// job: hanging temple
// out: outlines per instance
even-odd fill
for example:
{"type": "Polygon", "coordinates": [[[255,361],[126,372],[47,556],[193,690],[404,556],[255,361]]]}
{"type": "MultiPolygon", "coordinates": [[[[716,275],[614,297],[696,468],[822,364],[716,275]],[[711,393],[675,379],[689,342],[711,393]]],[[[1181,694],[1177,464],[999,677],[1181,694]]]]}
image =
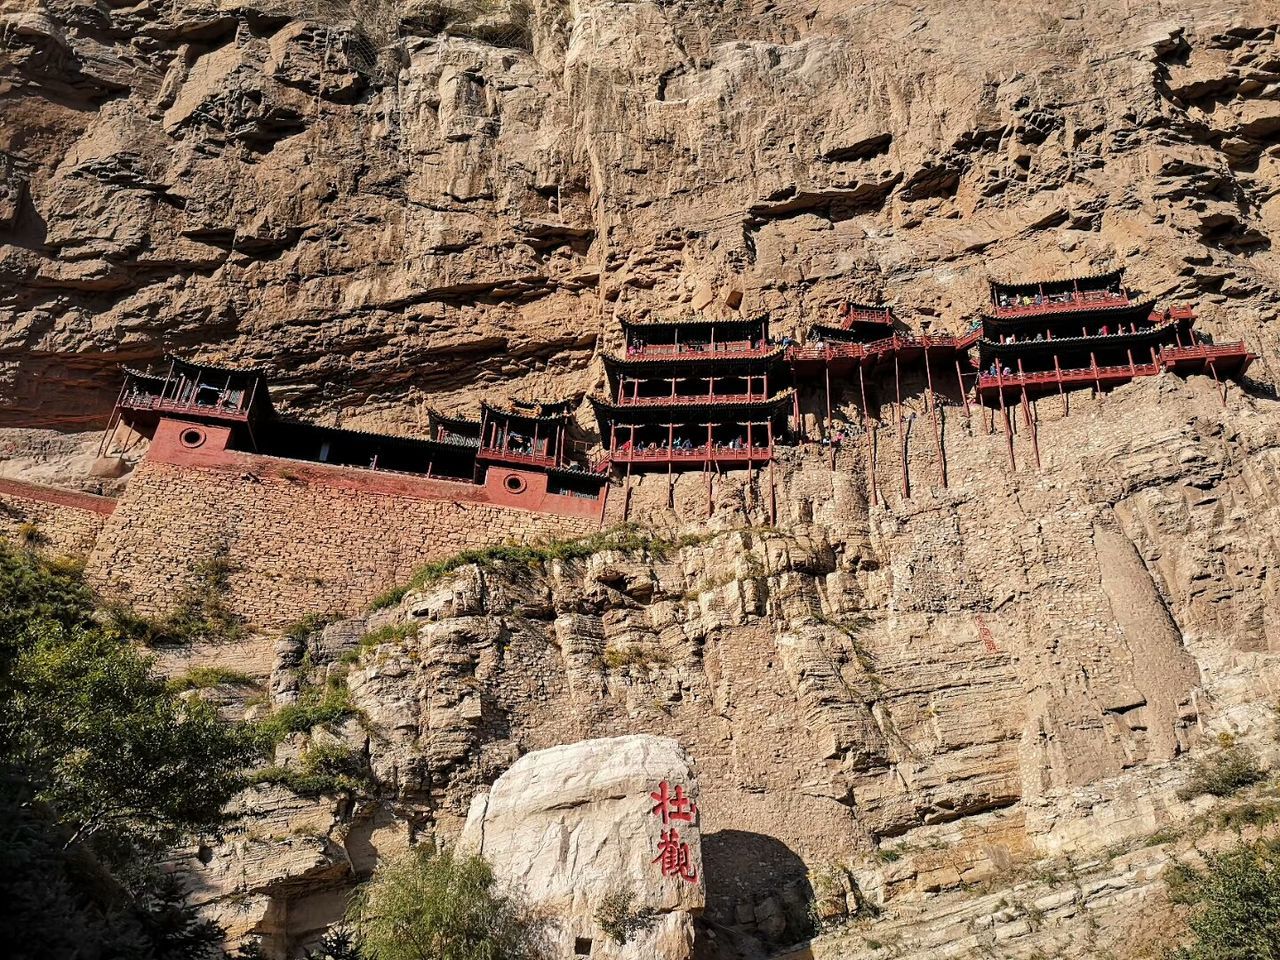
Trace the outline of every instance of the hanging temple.
{"type": "Polygon", "coordinates": [[[428,438],[386,435],[312,424],[277,412],[264,371],[210,366],[172,357],[161,371],[128,370],[99,452],[117,456],[142,437],[152,441],[147,453],[172,463],[211,466],[246,454],[427,480],[478,489],[490,503],[602,521],[609,487],[616,477],[628,492],[632,473],[700,470],[707,474],[726,469],[772,468],[776,446],[819,442],[833,454],[845,439],[832,414],[833,382],[856,392],[870,450],[879,421],[869,414],[868,391],[886,389],[892,371],[895,424],[902,452],[904,493],[910,495],[902,430],[902,373],[924,369],[926,403],[939,453],[938,405],[977,406],[1004,421],[1010,467],[1017,469],[1010,420],[1020,407],[1040,462],[1032,400],[1058,393],[1069,411],[1069,392],[1086,387],[1101,392],[1140,377],[1165,373],[1211,375],[1226,398],[1226,380],[1243,374],[1255,358],[1243,342],[1215,343],[1196,333],[1190,308],[1160,308],[1126,289],[1120,271],[1064,280],[1018,284],[991,282],[989,306],[964,335],[907,333],[888,307],[845,304],[831,324],[812,324],[802,342],[770,336],[767,317],[622,322],[622,352],[603,356],[609,393],[588,398],[598,424],[602,455],[588,459],[594,443],[574,416],[582,398],[481,404],[473,417],[431,411],[428,438]],[[800,388],[819,392],[825,403],[811,431],[801,413],[800,388]]]}

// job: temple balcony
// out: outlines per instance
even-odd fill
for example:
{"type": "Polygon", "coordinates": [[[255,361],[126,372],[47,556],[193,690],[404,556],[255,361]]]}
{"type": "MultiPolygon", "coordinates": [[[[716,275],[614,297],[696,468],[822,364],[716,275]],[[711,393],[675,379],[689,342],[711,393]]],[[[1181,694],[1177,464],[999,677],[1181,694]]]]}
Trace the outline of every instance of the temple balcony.
{"type": "Polygon", "coordinates": [[[651,344],[635,345],[627,349],[625,360],[661,360],[673,358],[718,360],[763,357],[769,355],[775,348],[766,342],[742,340],[721,343],[685,344],[651,344]]]}
{"type": "Polygon", "coordinates": [[[1166,369],[1181,372],[1214,368],[1218,370],[1243,373],[1256,357],[1242,340],[1223,344],[1202,344],[1178,347],[1167,347],[1161,350],[1159,358],[1162,367],[1166,369]]]}
{"type": "Polygon", "coordinates": [[[488,446],[479,448],[477,459],[484,461],[533,466],[543,468],[553,468],[558,466],[556,458],[548,455],[530,452],[488,446]]]}
{"type": "Polygon", "coordinates": [[[1137,377],[1157,375],[1162,369],[1158,363],[1134,363],[1118,365],[1092,366],[1087,367],[1004,374],[979,373],[977,385],[979,393],[994,395],[1004,391],[1015,390],[1083,386],[1081,385],[1114,386],[1127,382],[1137,377]]]}
{"type": "Polygon", "coordinates": [[[630,464],[634,466],[648,466],[704,464],[719,465],[746,465],[770,460],[772,456],[772,446],[765,444],[732,446],[728,444],[714,443],[704,444],[687,449],[652,444],[633,447],[626,443],[611,454],[613,464],[630,464]]]}
{"type": "Polygon", "coordinates": [[[994,316],[1002,319],[1090,311],[1101,309],[1109,310],[1125,308],[1135,305],[1127,293],[1104,290],[1095,290],[1035,296],[1007,297],[993,306],[994,316]]]}
{"type": "Polygon", "coordinates": [[[662,408],[666,407],[707,406],[761,403],[769,402],[772,398],[766,391],[752,391],[752,392],[733,394],[710,394],[651,396],[622,396],[614,403],[618,407],[662,408]]]}
{"type": "Polygon", "coordinates": [[[845,304],[839,312],[840,319],[845,326],[849,326],[855,323],[873,323],[892,324],[893,320],[891,309],[887,307],[871,307],[858,304],[845,304]]]}
{"type": "Polygon", "coordinates": [[[198,391],[195,396],[185,398],[154,394],[141,391],[127,391],[121,395],[118,404],[119,409],[137,412],[152,412],[207,417],[244,422],[248,421],[250,412],[245,403],[245,397],[242,391],[225,392],[221,391],[205,393],[198,391]]]}
{"type": "Polygon", "coordinates": [[[787,348],[787,358],[793,362],[813,361],[826,362],[834,360],[854,360],[871,364],[898,354],[916,355],[932,351],[949,352],[966,349],[976,341],[978,332],[972,331],[961,338],[948,334],[931,334],[925,335],[897,334],[867,343],[855,343],[825,340],[820,343],[808,343],[787,348]]]}

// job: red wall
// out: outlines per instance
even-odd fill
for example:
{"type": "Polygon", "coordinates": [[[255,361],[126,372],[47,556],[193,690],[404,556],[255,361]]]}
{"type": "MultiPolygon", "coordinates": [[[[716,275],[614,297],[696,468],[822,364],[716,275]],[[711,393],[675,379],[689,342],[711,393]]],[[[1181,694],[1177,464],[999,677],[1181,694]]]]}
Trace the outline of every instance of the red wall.
{"type": "Polygon", "coordinates": [[[564,516],[603,520],[605,495],[591,499],[548,493],[548,475],[539,472],[497,465],[488,468],[484,485],[399,473],[278,458],[227,449],[232,434],[229,427],[164,418],[160,421],[146,457],[152,460],[177,465],[285,477],[295,482],[330,486],[352,491],[377,493],[431,500],[466,501],[564,516]]]}

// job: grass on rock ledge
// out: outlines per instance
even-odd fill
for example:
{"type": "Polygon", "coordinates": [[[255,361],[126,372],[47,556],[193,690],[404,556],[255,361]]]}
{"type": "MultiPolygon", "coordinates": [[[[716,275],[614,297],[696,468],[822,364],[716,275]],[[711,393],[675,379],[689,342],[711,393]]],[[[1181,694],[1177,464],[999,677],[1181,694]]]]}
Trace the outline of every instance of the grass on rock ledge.
{"type": "Polygon", "coordinates": [[[662,558],[683,547],[705,543],[721,533],[742,531],[721,531],[683,535],[673,538],[662,537],[635,524],[625,524],[581,538],[552,540],[530,545],[505,544],[465,550],[448,558],[428,564],[419,569],[407,584],[393,588],[375,599],[371,605],[372,611],[387,608],[400,602],[408,592],[422,589],[467,566],[489,569],[506,565],[520,565],[539,570],[549,562],[581,560],[600,552],[614,551],[632,554],[646,553],[656,558],[662,558]]]}

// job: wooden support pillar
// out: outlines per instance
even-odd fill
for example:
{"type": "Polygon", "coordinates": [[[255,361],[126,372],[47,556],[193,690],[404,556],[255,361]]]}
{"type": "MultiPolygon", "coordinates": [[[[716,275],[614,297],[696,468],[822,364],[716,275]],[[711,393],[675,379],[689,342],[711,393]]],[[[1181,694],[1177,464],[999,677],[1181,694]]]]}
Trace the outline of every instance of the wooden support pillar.
{"type": "Polygon", "coordinates": [[[931,368],[927,348],[924,355],[928,395],[928,405],[931,418],[933,434],[938,455],[942,487],[947,489],[947,471],[945,455],[942,443],[937,416],[936,399],[933,388],[931,374],[931,368]]]}
{"type": "Polygon", "coordinates": [[[770,524],[777,527],[777,505],[776,484],[775,465],[771,456],[769,463],[770,493],[770,524]]]}
{"type": "Polygon", "coordinates": [[[1227,407],[1227,389],[1225,381],[1220,379],[1216,371],[1216,366],[1213,359],[1209,359],[1207,363],[1209,369],[1213,376],[1215,381],[1221,392],[1221,398],[1223,406],[1227,407]]]}
{"type": "Polygon", "coordinates": [[[1030,429],[1032,425],[1026,405],[1025,371],[1020,357],[1017,361],[1019,378],[1022,382],[1023,409],[1024,415],[1024,424],[1030,429]]]}
{"type": "Polygon", "coordinates": [[[631,499],[631,478],[633,461],[636,452],[635,433],[635,426],[631,425],[629,429],[629,446],[624,483],[624,498],[623,523],[629,519],[629,511],[631,499]]]}
{"type": "Polygon", "coordinates": [[[863,419],[863,431],[866,438],[868,450],[867,455],[867,461],[869,477],[869,490],[872,506],[877,505],[878,501],[874,463],[875,456],[874,441],[868,407],[864,373],[861,361],[859,361],[858,371],[863,419]]]}
{"type": "Polygon", "coordinates": [[[1131,371],[1131,376],[1136,377],[1137,375],[1136,366],[1131,348],[1127,348],[1127,354],[1131,371]]]}
{"type": "Polygon", "coordinates": [[[1011,468],[1016,473],[1016,464],[1011,426],[1007,408],[1004,400],[1003,381],[1003,369],[997,360],[997,382],[999,405],[1000,412],[1003,420],[1007,442],[1008,455],[1011,468]]]}
{"type": "Polygon", "coordinates": [[[832,440],[832,413],[831,390],[829,359],[825,356],[826,350],[824,345],[824,381],[826,417],[823,428],[823,433],[828,442],[830,468],[834,470],[835,466],[835,452],[832,440]]]}
{"type": "Polygon", "coordinates": [[[1055,373],[1060,395],[1064,403],[1064,416],[1069,416],[1069,397],[1065,391],[1059,359],[1058,355],[1054,354],[1055,373]]]}
{"type": "Polygon", "coordinates": [[[1094,375],[1096,390],[1100,395],[1101,389],[1100,376],[1096,360],[1096,355],[1092,350],[1090,354],[1091,360],[1091,368],[1094,375]]]}
{"type": "Polygon", "coordinates": [[[713,508],[712,465],[713,424],[707,423],[707,456],[705,462],[707,510],[707,518],[711,517],[713,508]]]}
{"type": "Polygon", "coordinates": [[[1037,469],[1040,469],[1041,464],[1038,446],[1038,434],[1037,427],[1031,414],[1026,389],[1024,384],[1022,390],[1022,403],[1024,415],[1031,436],[1037,469]]]}
{"type": "Polygon", "coordinates": [[[958,386],[961,398],[964,405],[966,419],[970,419],[970,407],[962,375],[960,360],[957,358],[955,362],[958,386]]]}
{"type": "Polygon", "coordinates": [[[910,499],[910,488],[906,447],[906,438],[902,426],[902,408],[899,358],[896,349],[894,355],[895,389],[895,414],[901,464],[902,480],[902,486],[904,499],[910,499]]]}

